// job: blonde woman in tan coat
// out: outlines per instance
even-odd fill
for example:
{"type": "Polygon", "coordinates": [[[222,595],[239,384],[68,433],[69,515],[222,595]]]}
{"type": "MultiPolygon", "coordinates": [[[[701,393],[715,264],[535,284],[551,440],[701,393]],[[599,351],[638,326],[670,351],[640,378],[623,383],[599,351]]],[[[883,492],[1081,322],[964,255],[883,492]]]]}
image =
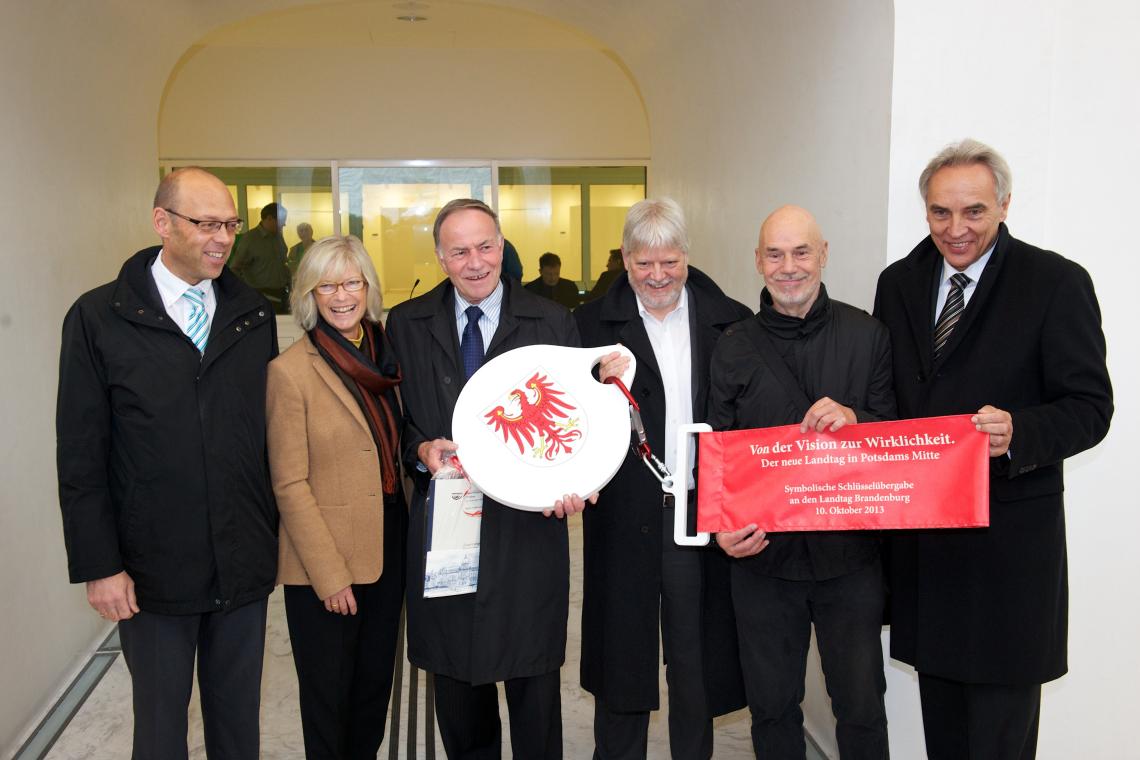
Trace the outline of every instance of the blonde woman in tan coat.
{"type": "Polygon", "coordinates": [[[306,334],[268,366],[268,444],[272,483],[281,515],[278,583],[284,584],[286,612],[297,672],[306,758],[374,759],[384,736],[404,582],[406,516],[397,455],[402,416],[395,391],[401,375],[380,323],[381,303],[379,281],[370,258],[357,237],[326,237],[310,247],[297,272],[291,297],[292,314],[306,334]]]}

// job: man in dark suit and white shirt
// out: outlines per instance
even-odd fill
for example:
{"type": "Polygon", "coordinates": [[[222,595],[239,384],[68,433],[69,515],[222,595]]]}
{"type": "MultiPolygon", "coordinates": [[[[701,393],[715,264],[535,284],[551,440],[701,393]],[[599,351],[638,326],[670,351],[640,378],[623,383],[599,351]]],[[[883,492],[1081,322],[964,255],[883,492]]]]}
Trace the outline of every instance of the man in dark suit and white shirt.
{"type": "Polygon", "coordinates": [[[267,599],[274,587],[277,565],[277,511],[269,483],[265,436],[266,365],[277,354],[275,321],[268,302],[224,267],[241,223],[225,185],[203,169],[187,167],[164,177],[155,196],[151,222],[163,245],[142,250],[125,261],[117,279],[80,297],[64,319],[57,414],[58,478],[70,580],[86,583],[88,603],[106,620],[118,621],[124,659],[131,673],[134,711],[134,760],[176,760],[187,757],[187,709],[197,668],[207,757],[252,760],[259,755],[259,706],[267,599]]]}
{"type": "Polygon", "coordinates": [[[899,417],[907,418],[968,413],[990,442],[990,526],[982,529],[899,532],[890,541],[891,655],[918,670],[927,753],[931,760],[968,757],[1019,760],[1035,757],[1042,684],[1067,672],[1067,578],[1063,494],[1063,460],[1097,444],[1106,435],[1113,408],[1099,308],[1089,274],[1076,263],[1013,238],[1004,223],[1010,203],[1011,176],[1008,165],[994,149],[971,139],[944,148],[926,167],[919,182],[931,234],[906,257],[888,267],[880,276],[874,312],[890,329],[899,417]]]}
{"type": "Polygon", "coordinates": [[[562,757],[561,709],[559,671],[564,659],[569,595],[569,543],[564,514],[582,511],[585,502],[576,495],[568,495],[553,506],[556,518],[510,508],[485,497],[482,502],[477,589],[472,592],[429,598],[425,593],[426,514],[431,478],[457,444],[450,440],[453,412],[462,388],[482,363],[515,348],[540,344],[578,346],[579,334],[569,311],[526,290],[518,281],[502,275],[504,240],[496,213],[478,199],[457,199],[446,204],[437,215],[433,232],[437,257],[447,279],[423,295],[394,307],[386,325],[403,373],[402,396],[406,420],[401,457],[414,485],[408,539],[408,660],[434,675],[436,711],[442,742],[449,759],[460,760],[500,757],[502,738],[497,682],[503,682],[509,712],[511,748],[514,757],[553,760],[562,757]]]}

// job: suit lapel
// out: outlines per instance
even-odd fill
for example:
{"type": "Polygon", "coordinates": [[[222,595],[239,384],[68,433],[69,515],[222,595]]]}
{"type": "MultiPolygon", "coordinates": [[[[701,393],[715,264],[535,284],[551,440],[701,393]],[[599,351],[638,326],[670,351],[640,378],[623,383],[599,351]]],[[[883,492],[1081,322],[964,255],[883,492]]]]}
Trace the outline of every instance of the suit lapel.
{"type": "Polygon", "coordinates": [[[656,376],[658,385],[662,384],[661,373],[650,341],[641,318],[637,317],[625,323],[619,333],[619,342],[626,346],[636,357],[639,370],[643,366],[656,376]]]}
{"type": "Polygon", "coordinates": [[[695,358],[691,363],[691,374],[692,406],[694,420],[704,419],[705,397],[707,390],[702,369],[710,366],[712,352],[719,337],[720,332],[711,321],[706,320],[694,292],[691,288],[688,294],[691,353],[695,358]]]}
{"type": "Polygon", "coordinates": [[[439,349],[451,366],[443,369],[448,373],[458,372],[462,377],[462,366],[459,356],[459,346],[454,313],[455,306],[450,286],[442,294],[428,321],[428,330],[439,349]]]}
{"type": "Polygon", "coordinates": [[[519,321],[511,312],[504,303],[497,328],[488,346],[488,350],[486,354],[486,359],[490,359],[502,352],[505,345],[509,344],[509,339],[519,326],[519,321]]]}
{"type": "Polygon", "coordinates": [[[360,426],[371,435],[371,431],[357,400],[347,388],[337,373],[333,370],[319,353],[306,335],[303,339],[307,342],[306,350],[309,355],[316,373],[320,379],[324,382],[347,409],[360,426]]]}
{"type": "Polygon", "coordinates": [[[999,229],[998,241],[993,252],[982,273],[973,293],[951,335],[939,359],[935,364],[935,369],[948,360],[970,332],[980,313],[986,309],[1005,261],[1009,237],[1006,227],[1003,223],[999,229]]]}
{"type": "Polygon", "coordinates": [[[935,298],[938,276],[943,260],[928,237],[921,246],[929,245],[932,250],[928,252],[925,248],[916,255],[912,264],[908,269],[902,287],[902,292],[907,294],[903,299],[903,305],[907,312],[907,320],[921,360],[923,375],[930,376],[933,360],[933,329],[935,298]]]}

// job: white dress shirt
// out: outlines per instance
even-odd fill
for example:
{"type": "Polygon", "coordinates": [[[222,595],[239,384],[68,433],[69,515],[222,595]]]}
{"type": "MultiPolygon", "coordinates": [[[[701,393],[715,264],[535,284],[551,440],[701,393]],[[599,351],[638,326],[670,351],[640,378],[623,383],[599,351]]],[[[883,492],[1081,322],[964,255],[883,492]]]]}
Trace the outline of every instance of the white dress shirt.
{"type": "MultiPolygon", "coordinates": [[[[650,341],[661,375],[665,396],[666,418],[664,462],[677,479],[675,434],[678,426],[693,422],[692,399],[692,361],[687,289],[683,288],[675,308],[660,321],[647,310],[638,296],[637,307],[650,341]]],[[[692,447],[684,470],[688,488],[694,488],[693,470],[695,462],[695,447],[692,447]]]]}
{"type": "Polygon", "coordinates": [[[482,339],[485,354],[499,323],[504,292],[504,286],[501,279],[494,291],[477,304],[472,304],[464,299],[460,294],[458,289],[454,289],[455,307],[455,315],[458,335],[462,341],[463,333],[467,325],[466,309],[473,305],[478,306],[482,312],[478,325],[482,339]]]}
{"type": "Polygon", "coordinates": [[[172,273],[164,264],[162,251],[161,250],[150,270],[166,312],[185,334],[192,307],[189,301],[181,297],[189,287],[196,287],[204,293],[203,300],[207,315],[207,326],[211,325],[216,309],[216,300],[212,280],[206,279],[194,284],[189,284],[172,273]]]}

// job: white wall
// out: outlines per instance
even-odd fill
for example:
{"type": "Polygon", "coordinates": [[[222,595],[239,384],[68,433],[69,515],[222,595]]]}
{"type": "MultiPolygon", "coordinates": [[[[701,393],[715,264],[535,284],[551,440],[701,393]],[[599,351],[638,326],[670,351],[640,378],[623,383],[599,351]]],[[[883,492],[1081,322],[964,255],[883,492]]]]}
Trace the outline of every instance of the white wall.
{"type": "MultiPolygon", "coordinates": [[[[1038,757],[1044,760],[1079,757],[1102,758],[1135,757],[1135,718],[1140,706],[1133,681],[1140,673],[1140,612],[1135,585],[1140,578],[1140,553],[1133,547],[1140,528],[1140,500],[1133,482],[1134,456],[1126,438],[1140,422],[1134,391],[1140,386],[1133,308],[1140,263],[1122,231],[1135,216],[1140,157],[1135,136],[1140,113],[1135,91],[1140,62],[1140,9],[1126,1],[1010,0],[1002,3],[968,0],[955,4],[952,14],[933,0],[896,0],[888,261],[902,257],[926,232],[915,184],[923,165],[943,144],[970,134],[1004,152],[1015,174],[1009,225],[1014,236],[1060,252],[1083,265],[1093,276],[1102,310],[1117,405],[1112,431],[1102,445],[1066,463],[1070,585],[1070,674],[1045,688],[1038,757]]],[[[887,672],[892,756],[905,758],[923,756],[916,681],[909,670],[895,663],[887,672]]]]}
{"type": "Polygon", "coordinates": [[[50,2],[8,4],[0,33],[0,158],[5,182],[0,186],[0,218],[4,219],[6,241],[0,253],[6,275],[0,285],[0,415],[4,432],[0,447],[0,482],[4,483],[0,515],[0,576],[4,584],[4,612],[0,625],[0,754],[19,740],[23,728],[56,694],[56,689],[108,627],[87,607],[82,588],[68,585],[55,480],[54,409],[60,327],[64,313],[78,293],[112,277],[127,254],[150,242],[145,221],[157,176],[154,105],[161,92],[165,72],[134,69],[139,56],[155,55],[156,39],[143,33],[144,18],[119,14],[105,5],[67,4],[66,13],[50,2]],[[134,38],[132,46],[106,45],[105,40],[126,35],[134,38]]]}
{"type": "Polygon", "coordinates": [[[769,2],[712,4],[680,3],[669,13],[633,13],[633,25],[652,17],[651,30],[637,29],[613,44],[618,54],[628,63],[644,95],[653,137],[650,194],[676,197],[688,215],[695,264],[708,272],[734,296],[755,309],[761,287],[753,257],[762,218],[786,202],[805,206],[816,215],[832,248],[825,280],[833,296],[869,309],[877,270],[866,265],[884,250],[890,102],[891,10],[887,0],[829,0],[806,3],[769,2]]]}

